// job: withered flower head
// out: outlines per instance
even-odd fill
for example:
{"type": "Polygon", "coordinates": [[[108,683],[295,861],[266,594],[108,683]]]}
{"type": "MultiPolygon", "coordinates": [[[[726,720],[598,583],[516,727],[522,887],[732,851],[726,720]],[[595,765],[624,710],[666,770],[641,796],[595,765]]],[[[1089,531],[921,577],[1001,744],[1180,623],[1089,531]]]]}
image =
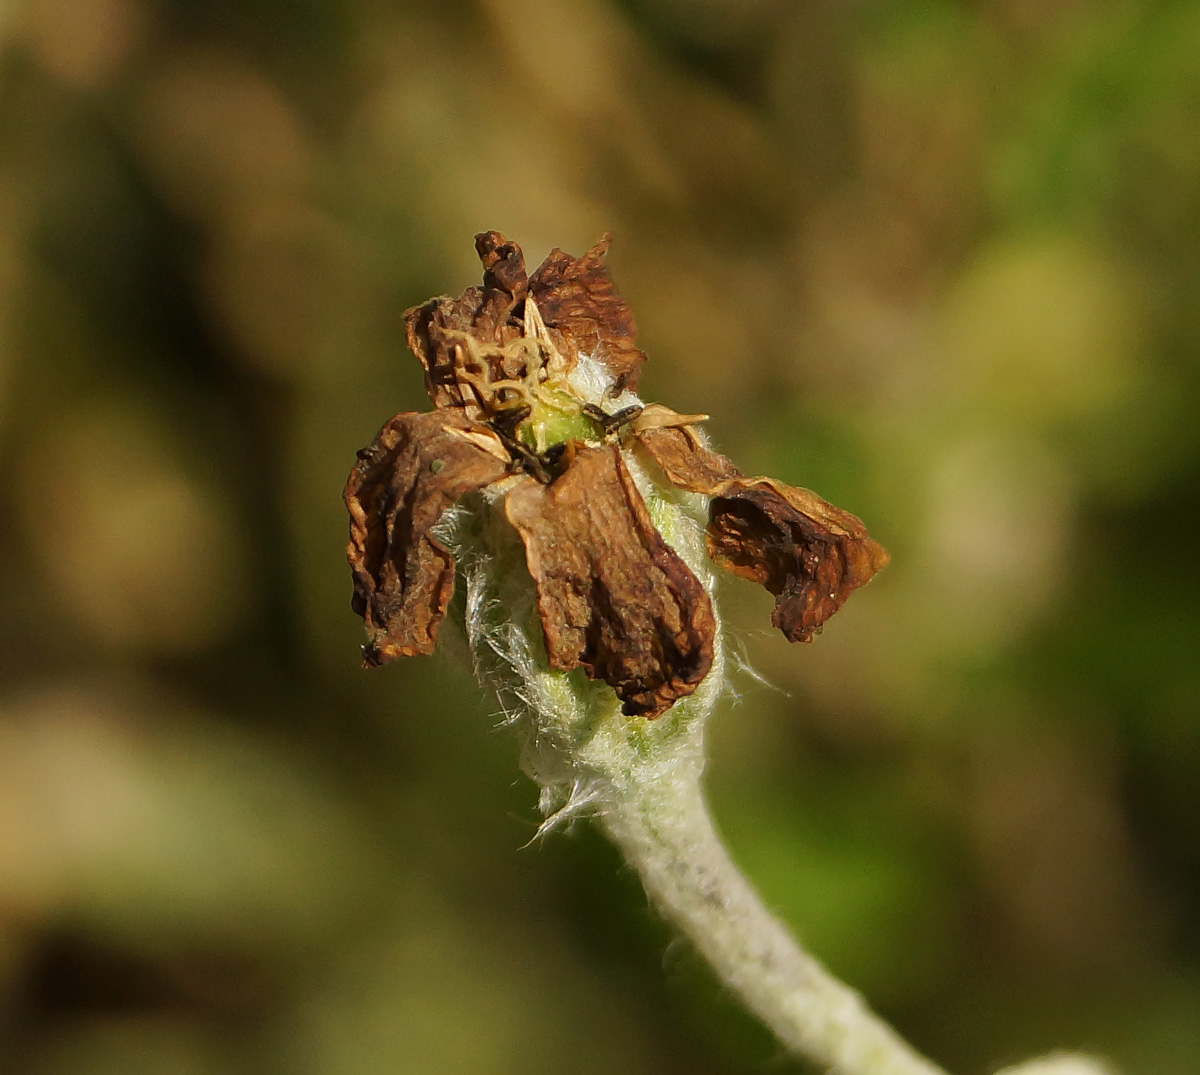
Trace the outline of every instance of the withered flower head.
{"type": "Polygon", "coordinates": [[[557,249],[528,277],[520,248],[495,231],[474,240],[484,268],[483,286],[417,306],[405,313],[409,345],[422,364],[434,412],[396,414],[358,457],[343,494],[351,517],[348,557],[354,578],[353,608],[365,619],[369,640],[363,652],[366,666],[431,651],[454,588],[455,560],[435,529],[447,510],[468,493],[488,488],[503,496],[504,513],[523,543],[551,669],[579,668],[614,687],[626,714],[653,718],[696,689],[712,665],[716,623],[709,597],[694,573],[657,531],[629,469],[632,456],[676,487],[710,497],[706,545],[714,563],[761,584],[777,597],[773,621],[790,641],[810,641],[854,589],[866,583],[889,559],[858,519],[811,493],[768,478],[745,478],[729,460],[708,448],[695,427],[704,415],[683,415],[633,397],[645,355],[634,344],[634,320],[603,266],[608,237],[578,260],[557,249]]]}

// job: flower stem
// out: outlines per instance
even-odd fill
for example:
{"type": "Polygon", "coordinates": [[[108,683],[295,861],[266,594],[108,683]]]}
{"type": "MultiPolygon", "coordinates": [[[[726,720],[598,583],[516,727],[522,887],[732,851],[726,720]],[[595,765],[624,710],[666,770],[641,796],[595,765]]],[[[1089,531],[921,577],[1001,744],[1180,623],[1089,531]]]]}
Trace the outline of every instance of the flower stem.
{"type": "MultiPolygon", "coordinates": [[[[454,551],[466,583],[456,617],[463,624],[478,675],[494,692],[521,745],[521,767],[541,787],[542,832],[579,817],[592,815],[640,877],[653,906],[707,958],[720,981],[734,991],[791,1052],[819,1063],[839,1075],[946,1075],[942,1069],[916,1052],[867,1007],[860,996],[827,972],[771,913],[731,859],[715,829],[702,790],[705,724],[726,688],[726,662],[721,631],[717,631],[711,674],[695,690],[654,721],[623,716],[617,696],[604,683],[590,682],[579,668],[570,673],[550,671],[535,613],[532,583],[523,569],[523,551],[496,511],[452,514],[440,536],[454,551]]],[[[705,565],[702,533],[680,502],[660,496],[648,485],[643,494],[655,524],[711,593],[712,577],[705,565]]],[[[1107,1075],[1106,1067],[1088,1058],[1062,1054],[1007,1069],[1002,1075],[1107,1075]]]]}
{"type": "Polygon", "coordinates": [[[620,796],[606,803],[597,822],[639,874],[651,901],[706,957],[718,975],[790,1050],[846,1075],[945,1075],[942,1069],[920,1055],[866,1007],[859,995],[836,979],[802,949],[786,928],[771,914],[729,856],[713,826],[697,776],[674,784],[673,795],[639,794],[636,784],[624,783],[620,796]]]}

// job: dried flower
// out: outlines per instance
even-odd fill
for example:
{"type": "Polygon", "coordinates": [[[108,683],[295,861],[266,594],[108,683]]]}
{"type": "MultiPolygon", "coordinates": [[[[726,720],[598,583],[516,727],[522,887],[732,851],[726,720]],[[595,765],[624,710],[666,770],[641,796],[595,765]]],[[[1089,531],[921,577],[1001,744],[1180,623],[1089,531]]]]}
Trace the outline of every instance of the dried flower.
{"type": "Polygon", "coordinates": [[[633,395],[645,356],[634,344],[634,320],[603,266],[608,237],[578,260],[557,249],[528,277],[520,248],[493,231],[474,240],[484,268],[483,284],[457,298],[436,298],[406,313],[409,345],[422,364],[434,412],[397,414],[359,455],[344,492],[351,519],[348,555],[354,578],[354,607],[367,623],[366,666],[431,651],[454,588],[455,560],[435,529],[446,511],[467,494],[486,489],[503,497],[505,515],[520,536],[532,579],[550,668],[563,672],[579,667],[613,687],[627,714],[653,718],[696,689],[712,665],[716,625],[710,599],[692,570],[658,532],[630,472],[630,453],[675,487],[710,497],[706,547],[713,562],[765,586],[777,598],[773,621],[791,641],[809,641],[854,589],[866,583],[888,560],[857,518],[808,492],[768,478],[745,478],[729,460],[708,448],[695,426],[704,415],[680,415],[659,404],[644,405],[633,395]]]}

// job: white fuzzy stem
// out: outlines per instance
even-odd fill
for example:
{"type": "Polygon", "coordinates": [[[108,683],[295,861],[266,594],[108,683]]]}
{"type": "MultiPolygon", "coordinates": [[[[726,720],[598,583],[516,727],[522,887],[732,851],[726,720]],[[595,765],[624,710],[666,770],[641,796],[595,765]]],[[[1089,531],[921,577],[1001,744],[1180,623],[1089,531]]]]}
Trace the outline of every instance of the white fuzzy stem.
{"type": "Polygon", "coordinates": [[[639,874],[654,906],[696,945],[720,977],[790,1050],[846,1075],[945,1075],[942,1069],[917,1053],[866,1007],[859,995],[835,978],[801,948],[791,934],[768,910],[733,862],[713,827],[698,780],[675,783],[669,800],[656,793],[638,794],[637,784],[623,786],[620,798],[606,804],[598,819],[601,827],[639,874]]]}
{"type": "MultiPolygon", "coordinates": [[[[699,688],[655,721],[624,717],[614,693],[601,683],[589,683],[579,670],[569,674],[549,671],[521,547],[499,513],[481,505],[477,512],[455,511],[445,524],[441,537],[453,548],[466,581],[461,617],[478,674],[495,692],[522,746],[522,767],[542,788],[543,832],[581,815],[592,815],[640,876],[652,904],[706,956],[718,976],[792,1051],[842,1075],[945,1075],[941,1068],[921,1056],[867,1008],[858,994],[829,974],[769,911],[732,861],[715,830],[701,788],[704,726],[726,685],[724,647],[718,629],[711,672],[699,688]]],[[[629,460],[656,525],[711,593],[713,580],[706,566],[702,532],[690,515],[687,496],[665,495],[629,460]]],[[[1059,1055],[1012,1069],[1003,1075],[1105,1075],[1105,1068],[1086,1058],[1059,1055]]]]}

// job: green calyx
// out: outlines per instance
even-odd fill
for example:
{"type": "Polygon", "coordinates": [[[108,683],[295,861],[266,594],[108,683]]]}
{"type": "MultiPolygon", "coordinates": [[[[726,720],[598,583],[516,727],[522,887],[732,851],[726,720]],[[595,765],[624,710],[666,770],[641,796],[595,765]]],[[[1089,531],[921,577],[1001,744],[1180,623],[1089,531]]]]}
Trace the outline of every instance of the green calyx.
{"type": "Polygon", "coordinates": [[[565,392],[553,391],[544,394],[545,398],[536,398],[529,416],[518,428],[517,435],[521,442],[536,452],[543,453],[557,445],[573,440],[588,441],[599,441],[603,436],[596,422],[581,412],[577,399],[565,392]]]}

